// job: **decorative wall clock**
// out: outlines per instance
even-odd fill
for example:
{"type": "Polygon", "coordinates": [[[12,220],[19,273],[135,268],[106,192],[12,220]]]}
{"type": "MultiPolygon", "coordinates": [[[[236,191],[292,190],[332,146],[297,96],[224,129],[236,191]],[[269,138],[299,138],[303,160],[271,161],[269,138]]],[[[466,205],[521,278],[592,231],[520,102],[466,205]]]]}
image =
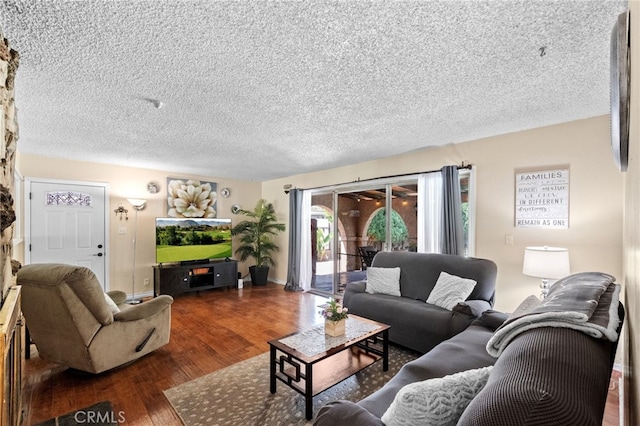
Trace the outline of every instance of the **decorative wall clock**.
{"type": "Polygon", "coordinates": [[[152,194],[155,194],[159,192],[160,190],[160,185],[158,182],[154,181],[149,181],[147,184],[147,191],[152,194]]]}
{"type": "Polygon", "coordinates": [[[610,116],[611,124],[611,144],[615,162],[620,171],[627,171],[628,162],[629,127],[630,77],[629,38],[629,11],[619,15],[611,33],[610,68],[611,88],[610,86],[611,106],[610,116]]]}

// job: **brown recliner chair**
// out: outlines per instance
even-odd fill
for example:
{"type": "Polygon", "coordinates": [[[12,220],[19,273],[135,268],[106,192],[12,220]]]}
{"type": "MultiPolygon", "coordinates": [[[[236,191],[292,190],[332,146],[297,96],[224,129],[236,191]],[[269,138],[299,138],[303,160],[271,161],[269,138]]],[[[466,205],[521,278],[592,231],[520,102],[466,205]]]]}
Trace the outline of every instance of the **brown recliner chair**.
{"type": "Polygon", "coordinates": [[[115,303],[109,303],[95,274],[89,268],[62,264],[30,264],[20,269],[17,276],[17,284],[22,286],[22,309],[30,336],[37,348],[41,358],[76,369],[96,374],[135,360],[168,343],[170,335],[172,297],[163,295],[137,305],[125,304],[126,294],[121,291],[113,291],[106,294],[115,303]]]}

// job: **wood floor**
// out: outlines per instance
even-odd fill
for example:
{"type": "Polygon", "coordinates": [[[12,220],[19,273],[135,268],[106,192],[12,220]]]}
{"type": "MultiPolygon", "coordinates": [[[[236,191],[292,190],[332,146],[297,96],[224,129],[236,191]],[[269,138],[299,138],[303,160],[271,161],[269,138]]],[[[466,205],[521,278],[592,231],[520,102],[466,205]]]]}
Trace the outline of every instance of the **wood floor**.
{"type": "MultiPolygon", "coordinates": [[[[268,351],[267,341],[321,323],[317,306],[327,299],[310,294],[285,292],[282,286],[270,283],[265,287],[209,290],[198,294],[177,297],[172,306],[172,329],[171,342],[166,346],[129,365],[96,376],[72,372],[38,358],[35,346],[31,346],[32,358],[25,361],[25,373],[23,397],[24,417],[23,425],[32,425],[104,400],[111,400],[117,415],[128,425],[181,425],[180,421],[165,397],[162,391],[219,369],[268,351]]],[[[608,401],[604,426],[618,426],[617,387],[608,401]]]]}

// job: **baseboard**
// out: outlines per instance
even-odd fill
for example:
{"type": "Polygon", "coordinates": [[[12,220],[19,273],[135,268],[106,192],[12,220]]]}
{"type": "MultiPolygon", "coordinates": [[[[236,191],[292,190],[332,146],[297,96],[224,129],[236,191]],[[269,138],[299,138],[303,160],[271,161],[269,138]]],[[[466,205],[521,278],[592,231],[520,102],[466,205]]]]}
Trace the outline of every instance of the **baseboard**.
{"type": "Polygon", "coordinates": [[[135,299],[136,300],[140,300],[147,297],[152,297],[154,296],[154,292],[152,291],[146,291],[148,292],[136,293],[135,292],[135,297],[130,297],[132,296],[128,294],[127,296],[127,300],[135,299]]]}

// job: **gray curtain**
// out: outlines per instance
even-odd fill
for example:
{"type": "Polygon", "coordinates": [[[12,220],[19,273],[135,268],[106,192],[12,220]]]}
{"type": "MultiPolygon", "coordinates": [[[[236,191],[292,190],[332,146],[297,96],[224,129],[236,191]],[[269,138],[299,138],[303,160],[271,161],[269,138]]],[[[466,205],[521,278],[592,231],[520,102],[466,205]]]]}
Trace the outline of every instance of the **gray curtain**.
{"type": "Polygon", "coordinates": [[[452,166],[446,166],[442,168],[443,188],[443,210],[442,233],[442,243],[441,252],[445,254],[464,255],[464,234],[462,215],[461,200],[459,178],[458,167],[454,165],[452,166]]]}
{"type": "Polygon", "coordinates": [[[302,291],[300,284],[301,247],[302,219],[302,203],[303,189],[290,189],[289,196],[289,244],[288,261],[287,280],[284,289],[287,291],[302,291]]]}

